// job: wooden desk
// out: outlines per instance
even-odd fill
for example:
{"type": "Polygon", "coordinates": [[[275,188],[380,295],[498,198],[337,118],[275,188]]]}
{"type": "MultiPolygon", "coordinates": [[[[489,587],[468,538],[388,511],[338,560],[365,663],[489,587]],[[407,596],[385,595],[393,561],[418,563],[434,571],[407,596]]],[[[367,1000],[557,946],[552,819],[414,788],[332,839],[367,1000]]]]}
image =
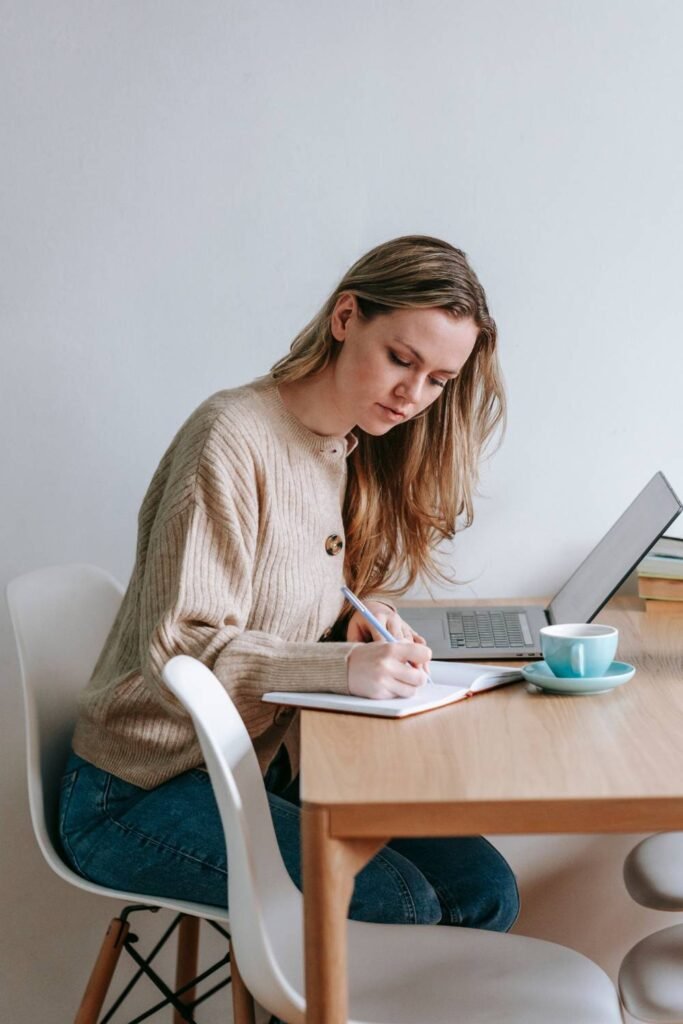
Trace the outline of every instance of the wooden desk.
{"type": "Polygon", "coordinates": [[[542,695],[522,682],[414,717],[396,721],[307,710],[302,713],[302,826],[305,923],[307,1020],[313,1024],[347,1024],[346,919],[355,875],[391,837],[518,833],[573,833],[642,832],[683,828],[683,619],[645,613],[638,598],[620,598],[610,603],[595,620],[616,625],[620,631],[619,658],[637,665],[637,675],[620,689],[590,698],[542,695]]]}

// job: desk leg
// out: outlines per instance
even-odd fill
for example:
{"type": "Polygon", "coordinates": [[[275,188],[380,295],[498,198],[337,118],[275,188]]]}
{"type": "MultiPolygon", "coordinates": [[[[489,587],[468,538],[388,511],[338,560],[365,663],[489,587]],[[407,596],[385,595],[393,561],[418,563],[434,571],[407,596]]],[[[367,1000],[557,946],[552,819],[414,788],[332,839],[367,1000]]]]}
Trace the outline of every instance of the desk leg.
{"type": "Polygon", "coordinates": [[[302,839],[305,951],[306,1020],[312,1024],[347,1024],[348,1010],[346,936],[346,921],[355,875],[387,841],[386,839],[341,839],[330,836],[329,813],[325,808],[302,806],[302,839]]]}

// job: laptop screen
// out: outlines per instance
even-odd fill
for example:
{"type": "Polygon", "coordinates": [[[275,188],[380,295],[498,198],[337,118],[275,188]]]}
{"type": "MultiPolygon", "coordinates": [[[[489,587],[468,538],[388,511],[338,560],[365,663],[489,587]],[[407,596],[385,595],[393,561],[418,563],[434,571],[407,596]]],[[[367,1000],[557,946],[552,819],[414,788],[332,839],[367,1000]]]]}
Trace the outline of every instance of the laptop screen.
{"type": "Polygon", "coordinates": [[[663,474],[659,472],[654,476],[551,601],[547,612],[551,623],[574,623],[589,622],[618,588],[660,536],[675,519],[683,506],[663,474]]]}

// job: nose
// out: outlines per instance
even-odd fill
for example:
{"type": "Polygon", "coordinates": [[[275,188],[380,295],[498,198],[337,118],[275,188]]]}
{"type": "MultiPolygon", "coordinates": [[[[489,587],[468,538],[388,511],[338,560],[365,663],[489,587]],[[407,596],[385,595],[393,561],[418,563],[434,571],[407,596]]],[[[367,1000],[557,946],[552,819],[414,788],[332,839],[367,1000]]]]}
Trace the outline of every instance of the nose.
{"type": "Polygon", "coordinates": [[[405,402],[415,404],[419,404],[422,384],[419,378],[412,377],[408,380],[404,380],[399,383],[395,389],[398,396],[405,402]]]}

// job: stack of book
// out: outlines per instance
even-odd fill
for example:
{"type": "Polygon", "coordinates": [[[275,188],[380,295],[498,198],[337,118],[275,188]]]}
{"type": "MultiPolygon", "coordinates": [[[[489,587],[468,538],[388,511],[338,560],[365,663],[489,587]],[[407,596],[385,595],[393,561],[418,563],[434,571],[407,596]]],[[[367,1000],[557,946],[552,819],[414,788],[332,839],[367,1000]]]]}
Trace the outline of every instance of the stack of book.
{"type": "Polygon", "coordinates": [[[683,538],[663,536],[637,566],[638,588],[639,596],[644,599],[647,611],[670,614],[675,613],[683,613],[683,538]]]}

